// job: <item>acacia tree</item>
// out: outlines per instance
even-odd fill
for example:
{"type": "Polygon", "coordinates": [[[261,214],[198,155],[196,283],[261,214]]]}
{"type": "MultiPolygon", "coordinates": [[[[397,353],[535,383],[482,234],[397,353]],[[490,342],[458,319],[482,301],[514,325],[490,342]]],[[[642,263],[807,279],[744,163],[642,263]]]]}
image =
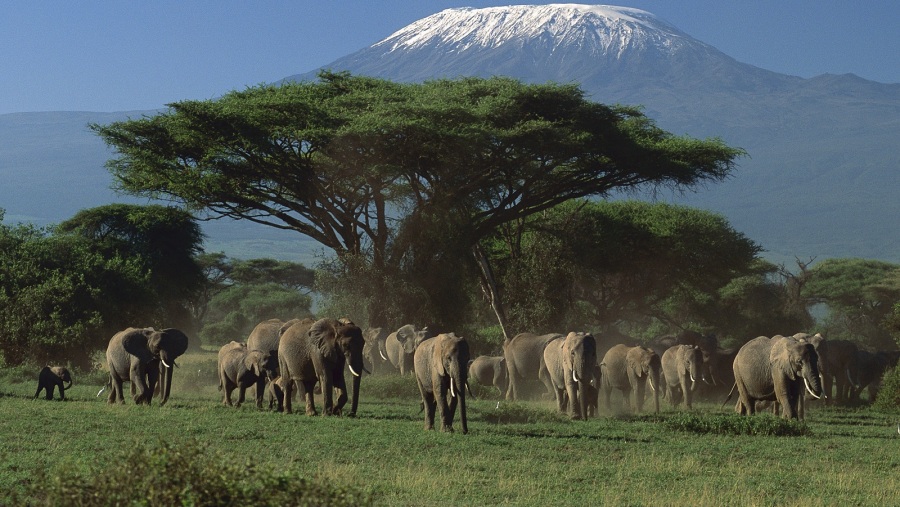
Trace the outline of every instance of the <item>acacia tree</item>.
{"type": "MultiPolygon", "coordinates": [[[[389,280],[404,272],[420,274],[440,259],[444,271],[473,269],[473,251],[498,317],[503,317],[499,294],[490,283],[490,261],[480,247],[482,240],[499,229],[573,198],[602,195],[612,190],[652,185],[682,187],[725,178],[742,152],[716,139],[702,140],[674,136],[660,129],[636,108],[589,102],[577,85],[529,85],[507,78],[439,80],[418,84],[404,84],[345,74],[322,73],[319,81],[258,87],[232,92],[216,100],[178,102],[157,116],[90,127],[120,154],[107,164],[120,189],[137,195],[172,199],[213,216],[244,219],[308,235],[344,258],[379,273],[373,286],[352,288],[371,293],[369,315],[375,325],[388,324],[380,305],[391,298],[389,280]],[[454,246],[452,255],[435,248],[434,241],[454,246]]],[[[425,295],[445,294],[441,287],[426,287],[425,295]]],[[[442,305],[432,304],[428,312],[439,313],[442,305]]]]}
{"type": "Polygon", "coordinates": [[[732,228],[724,218],[711,212],[671,204],[630,201],[594,201],[576,200],[561,205],[528,221],[519,245],[495,242],[498,269],[513,323],[521,329],[544,330],[567,328],[604,328],[623,320],[647,328],[651,321],[661,323],[671,333],[691,324],[713,330],[715,326],[709,308],[715,305],[716,293],[736,278],[756,273],[759,246],[732,228]]]}
{"type": "Polygon", "coordinates": [[[894,304],[900,300],[900,265],[877,260],[850,258],[826,259],[810,269],[809,281],[803,286],[803,294],[812,304],[821,303],[828,305],[829,312],[827,336],[847,338],[864,343],[878,349],[892,348],[894,344],[890,336],[889,323],[894,304]]]}

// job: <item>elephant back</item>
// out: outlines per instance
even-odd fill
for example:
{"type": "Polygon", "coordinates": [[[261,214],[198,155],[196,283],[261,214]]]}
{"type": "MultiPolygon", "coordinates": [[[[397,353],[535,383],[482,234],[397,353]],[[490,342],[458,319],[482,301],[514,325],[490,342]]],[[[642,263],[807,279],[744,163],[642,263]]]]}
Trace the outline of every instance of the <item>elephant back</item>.
{"type": "Polygon", "coordinates": [[[247,345],[250,350],[255,350],[268,351],[277,353],[280,336],[282,331],[282,326],[286,323],[279,319],[270,319],[257,324],[253,329],[247,339],[247,345]]]}

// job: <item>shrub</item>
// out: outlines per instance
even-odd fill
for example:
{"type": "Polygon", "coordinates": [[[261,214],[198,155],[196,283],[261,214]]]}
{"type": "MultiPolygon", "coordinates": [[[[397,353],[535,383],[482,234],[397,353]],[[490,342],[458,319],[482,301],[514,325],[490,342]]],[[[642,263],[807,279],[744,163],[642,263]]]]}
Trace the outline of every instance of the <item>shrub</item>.
{"type": "Polygon", "coordinates": [[[277,506],[285,505],[298,506],[328,505],[335,506],[371,505],[372,499],[359,492],[317,483],[304,479],[257,469],[251,464],[235,465],[195,441],[171,444],[163,442],[153,448],[138,448],[127,453],[111,467],[97,467],[88,474],[61,470],[33,481],[20,498],[13,498],[12,505],[60,505],[83,506],[131,505],[180,505],[203,506],[236,505],[277,506]]]}
{"type": "Polygon", "coordinates": [[[742,435],[773,436],[807,436],[811,434],[809,427],[803,422],[783,419],[770,414],[759,414],[752,416],[743,416],[736,414],[706,414],[680,413],[665,420],[664,424],[672,430],[703,434],[742,435]]]}
{"type": "Polygon", "coordinates": [[[881,389],[879,391],[873,406],[880,410],[895,410],[900,408],[900,368],[894,368],[886,371],[883,376],[881,389]]]}

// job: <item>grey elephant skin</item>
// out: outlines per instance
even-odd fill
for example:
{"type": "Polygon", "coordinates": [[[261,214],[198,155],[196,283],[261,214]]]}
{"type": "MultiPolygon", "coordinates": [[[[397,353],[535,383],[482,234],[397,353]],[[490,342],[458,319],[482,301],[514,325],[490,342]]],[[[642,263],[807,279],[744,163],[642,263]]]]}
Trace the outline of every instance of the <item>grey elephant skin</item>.
{"type": "Polygon", "coordinates": [[[422,399],[425,413],[425,429],[430,430],[434,428],[435,411],[439,414],[441,422],[441,431],[453,432],[452,424],[457,406],[460,410],[460,423],[463,435],[468,433],[466,404],[467,370],[470,354],[468,342],[463,337],[458,337],[453,333],[444,333],[422,342],[414,353],[414,364],[415,374],[422,399]]]}
{"type": "Polygon", "coordinates": [[[836,404],[842,404],[847,402],[853,389],[857,388],[859,384],[858,379],[859,366],[858,361],[858,348],[855,343],[847,340],[834,340],[826,339],[819,345],[819,349],[824,358],[820,362],[824,367],[823,375],[824,383],[823,388],[826,395],[836,404]]]}
{"type": "Polygon", "coordinates": [[[227,406],[233,406],[231,396],[234,390],[238,389],[238,400],[234,406],[240,407],[245,400],[246,390],[251,387],[255,389],[257,408],[262,409],[266,379],[276,377],[277,361],[270,352],[259,350],[250,350],[246,344],[233,341],[221,348],[217,357],[217,367],[219,378],[219,387],[223,392],[223,403],[227,406]]]}
{"type": "Polygon", "coordinates": [[[591,334],[575,332],[570,332],[564,338],[560,337],[549,342],[544,350],[544,361],[555,395],[559,411],[565,413],[568,407],[569,415],[574,419],[584,419],[588,413],[591,396],[596,397],[590,386],[594,378],[597,363],[595,338],[591,334]]]}
{"type": "Polygon", "coordinates": [[[65,390],[71,388],[73,382],[71,374],[67,368],[59,366],[44,366],[39,373],[37,390],[33,398],[37,398],[43,389],[45,392],[45,397],[48,401],[53,399],[54,389],[58,388],[60,397],[60,400],[65,400],[65,390]]]}
{"type": "Polygon", "coordinates": [[[124,381],[130,381],[133,400],[138,404],[150,404],[153,396],[157,381],[160,383],[160,405],[164,405],[169,399],[175,360],[188,349],[188,337],[178,329],[171,328],[160,330],[149,328],[129,328],[116,334],[111,338],[106,352],[106,356],[110,374],[110,391],[108,397],[108,403],[124,403],[124,394],[122,387],[124,381]]]}
{"type": "Polygon", "coordinates": [[[282,377],[278,376],[267,383],[266,388],[266,399],[268,403],[268,407],[271,411],[273,408],[279,412],[284,412],[284,407],[283,402],[284,392],[283,388],[282,377]]]}
{"type": "Polygon", "coordinates": [[[478,384],[497,388],[501,396],[505,395],[508,385],[508,371],[504,356],[493,356],[481,355],[472,360],[468,368],[468,377],[470,380],[474,379],[478,384]]]}
{"type": "Polygon", "coordinates": [[[381,327],[368,328],[364,331],[363,335],[365,342],[363,354],[364,360],[370,367],[372,374],[386,373],[393,370],[393,366],[388,359],[386,347],[386,341],[389,334],[387,330],[381,327]]]}
{"type": "Polygon", "coordinates": [[[316,384],[320,384],[323,397],[323,415],[341,415],[348,398],[344,372],[345,365],[349,367],[353,377],[353,384],[350,417],[357,414],[360,380],[364,365],[362,352],[364,344],[361,328],[344,319],[325,318],[314,322],[310,319],[305,319],[292,325],[281,337],[278,354],[283,387],[284,411],[292,414],[292,392],[296,385],[305,398],[307,415],[317,415],[314,400],[314,391],[316,384]],[[336,403],[333,397],[336,390],[338,394],[336,403]]]}
{"type": "Polygon", "coordinates": [[[611,411],[611,400],[612,390],[618,390],[622,393],[626,409],[641,413],[646,395],[646,387],[648,383],[653,394],[655,412],[659,413],[659,403],[661,367],[661,359],[658,354],[649,348],[640,346],[631,347],[621,344],[613,347],[606,353],[601,362],[601,392],[605,401],[606,410],[611,411]]]}
{"type": "Polygon", "coordinates": [[[747,342],[739,351],[734,362],[735,386],[738,392],[739,399],[735,408],[738,413],[745,415],[756,413],[756,403],[760,401],[777,401],[782,408],[782,416],[787,419],[800,419],[800,401],[804,388],[815,398],[819,398],[823,392],[818,368],[818,357],[812,344],[789,337],[777,336],[770,338],[761,336],[747,342]]]}
{"type": "Polygon", "coordinates": [[[557,333],[538,335],[531,333],[521,333],[503,343],[503,349],[508,371],[508,378],[509,384],[506,394],[506,399],[511,401],[524,399],[535,392],[531,388],[538,380],[543,385],[546,393],[555,393],[547,373],[547,369],[544,365],[544,350],[548,343],[564,336],[557,333]]]}
{"type": "Polygon", "coordinates": [[[675,345],[665,350],[662,355],[661,362],[666,396],[672,407],[677,407],[682,399],[688,409],[692,408],[693,394],[697,387],[697,382],[700,378],[703,365],[703,353],[699,347],[694,345],[675,345]]]}
{"type": "Polygon", "coordinates": [[[416,348],[426,339],[430,337],[427,327],[417,330],[413,324],[408,324],[403,326],[396,331],[389,334],[385,341],[385,347],[388,360],[392,364],[394,368],[399,370],[402,375],[413,372],[413,359],[416,348]]]}

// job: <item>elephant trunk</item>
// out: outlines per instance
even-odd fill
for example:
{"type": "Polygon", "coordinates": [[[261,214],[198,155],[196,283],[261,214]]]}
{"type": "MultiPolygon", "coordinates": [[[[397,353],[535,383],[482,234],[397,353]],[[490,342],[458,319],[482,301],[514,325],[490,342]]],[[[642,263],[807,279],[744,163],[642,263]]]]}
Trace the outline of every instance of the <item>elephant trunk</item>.
{"type": "Polygon", "coordinates": [[[173,366],[167,366],[163,361],[161,369],[160,382],[161,382],[160,391],[161,395],[160,406],[164,405],[169,398],[171,389],[171,384],[173,373],[173,366]]]}
{"type": "Polygon", "coordinates": [[[468,430],[467,425],[467,418],[466,399],[465,392],[461,390],[459,399],[460,417],[461,425],[463,434],[467,434],[468,430]]]}

